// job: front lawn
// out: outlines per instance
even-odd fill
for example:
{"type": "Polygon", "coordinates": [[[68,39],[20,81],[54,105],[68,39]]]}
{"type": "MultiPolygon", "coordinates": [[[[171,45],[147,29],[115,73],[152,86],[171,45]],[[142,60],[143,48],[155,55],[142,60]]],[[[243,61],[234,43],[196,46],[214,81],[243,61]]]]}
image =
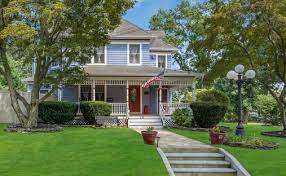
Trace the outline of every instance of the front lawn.
{"type": "MultiPolygon", "coordinates": [[[[268,131],[281,130],[281,128],[275,127],[271,127],[263,126],[260,124],[247,124],[246,129],[247,135],[252,136],[258,136],[264,139],[280,143],[280,148],[276,150],[260,150],[246,149],[240,148],[221,145],[217,146],[225,149],[236,157],[241,163],[250,173],[251,175],[256,176],[268,176],[272,175],[279,176],[286,176],[286,158],[285,160],[286,153],[286,139],[284,138],[268,137],[260,135],[260,132],[264,131],[268,131]]],[[[198,140],[205,143],[210,144],[208,138],[208,133],[204,132],[197,132],[178,129],[169,129],[174,132],[190,138],[198,140]]],[[[232,123],[224,123],[223,125],[231,127],[233,129],[235,129],[236,124],[232,123]]]]}
{"type": "Polygon", "coordinates": [[[0,175],[3,176],[76,176],[89,176],[93,175],[100,176],[134,176],[132,175],[141,176],[149,175],[164,176],[168,175],[165,169],[164,165],[156,151],[155,146],[144,145],[140,135],[136,132],[130,129],[123,128],[113,129],[70,128],[66,128],[63,132],[51,133],[9,133],[3,132],[4,125],[0,123],[0,175]]]}

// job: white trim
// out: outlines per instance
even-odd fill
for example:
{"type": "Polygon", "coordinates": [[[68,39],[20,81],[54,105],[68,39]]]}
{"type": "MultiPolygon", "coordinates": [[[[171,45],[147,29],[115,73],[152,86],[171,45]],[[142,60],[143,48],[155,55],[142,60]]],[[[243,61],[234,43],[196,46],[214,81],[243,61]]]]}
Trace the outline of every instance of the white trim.
{"type": "Polygon", "coordinates": [[[138,66],[142,65],[142,44],[140,43],[134,43],[130,42],[132,43],[127,43],[127,65],[130,66],[138,66]],[[140,49],[139,54],[139,62],[141,63],[138,63],[134,64],[130,63],[130,45],[139,45],[139,51],[140,49]]]}
{"type": "Polygon", "coordinates": [[[159,64],[158,58],[159,60],[159,56],[165,56],[165,67],[167,70],[168,66],[168,54],[156,54],[156,67],[159,67],[158,63],[159,64]]]}
{"type": "Polygon", "coordinates": [[[143,114],[142,108],[143,104],[143,94],[142,93],[143,89],[141,85],[140,88],[140,113],[143,114]]]}
{"type": "MultiPolygon", "coordinates": [[[[159,107],[160,109],[159,104],[159,94],[158,96],[159,92],[159,90],[158,92],[159,88],[156,88],[156,107],[158,115],[159,113],[159,107]]],[[[168,103],[169,101],[168,102],[169,98],[168,100],[169,92],[169,88],[163,87],[162,86],[161,90],[166,89],[167,91],[167,102],[160,102],[163,103],[168,103]]]]}
{"type": "Polygon", "coordinates": [[[150,44],[150,42],[135,41],[111,41],[110,44],[150,44]]]}
{"type": "Polygon", "coordinates": [[[94,63],[94,56],[92,56],[91,61],[91,63],[87,63],[86,65],[107,65],[107,45],[105,45],[104,48],[104,63],[94,63]]]}

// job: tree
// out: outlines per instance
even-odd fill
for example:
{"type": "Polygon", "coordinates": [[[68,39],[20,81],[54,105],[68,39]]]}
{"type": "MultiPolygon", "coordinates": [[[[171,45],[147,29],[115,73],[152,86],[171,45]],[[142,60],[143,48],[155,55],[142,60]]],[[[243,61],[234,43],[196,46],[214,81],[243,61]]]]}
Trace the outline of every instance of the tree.
{"type": "Polygon", "coordinates": [[[2,0],[0,3],[0,72],[4,77],[9,88],[12,105],[22,126],[26,128],[37,127],[38,111],[39,104],[47,98],[62,85],[74,83],[81,80],[85,75],[81,65],[85,64],[90,58],[94,48],[105,45],[108,41],[108,31],[113,30],[117,27],[120,22],[122,15],[134,4],[133,0],[84,0],[80,1],[68,0],[2,0]],[[26,101],[19,93],[15,86],[12,74],[13,67],[7,56],[11,54],[13,59],[20,60],[25,64],[35,62],[36,64],[33,88],[31,92],[31,102],[26,101]],[[51,84],[53,89],[44,96],[40,98],[39,93],[40,87],[45,84],[51,84]],[[51,71],[48,70],[51,65],[58,65],[59,69],[51,71]],[[20,109],[20,104],[24,104],[24,110],[20,109]]]}
{"type": "Polygon", "coordinates": [[[211,81],[218,77],[224,77],[228,70],[233,68],[234,64],[241,63],[256,70],[258,83],[262,85],[277,101],[281,118],[284,126],[284,132],[286,132],[286,42],[286,0],[274,0],[270,1],[266,0],[210,0],[199,6],[193,7],[202,12],[203,26],[203,34],[199,38],[192,41],[192,45],[195,57],[199,57],[201,53],[207,53],[208,61],[202,68],[206,73],[206,81],[211,81]]]}

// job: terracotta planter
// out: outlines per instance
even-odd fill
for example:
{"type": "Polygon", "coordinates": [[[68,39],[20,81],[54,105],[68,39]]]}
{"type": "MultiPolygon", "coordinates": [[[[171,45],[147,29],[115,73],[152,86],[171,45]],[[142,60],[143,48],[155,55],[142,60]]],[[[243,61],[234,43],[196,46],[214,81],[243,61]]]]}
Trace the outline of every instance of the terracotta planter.
{"type": "Polygon", "coordinates": [[[155,142],[155,140],[157,136],[158,132],[156,131],[150,131],[152,132],[145,131],[141,131],[142,136],[145,144],[153,145],[155,142]]]}
{"type": "Polygon", "coordinates": [[[212,144],[222,144],[224,143],[225,135],[227,133],[218,133],[210,131],[209,133],[210,139],[209,139],[212,144]]]}

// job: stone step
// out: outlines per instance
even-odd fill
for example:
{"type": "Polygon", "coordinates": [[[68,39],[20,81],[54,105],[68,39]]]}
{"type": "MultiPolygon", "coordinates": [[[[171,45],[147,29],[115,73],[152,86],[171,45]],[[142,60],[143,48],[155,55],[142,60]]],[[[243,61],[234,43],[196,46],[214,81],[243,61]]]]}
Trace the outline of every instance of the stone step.
{"type": "Polygon", "coordinates": [[[234,169],[228,168],[173,168],[173,170],[176,176],[236,176],[237,174],[237,173],[234,169]]]}
{"type": "Polygon", "coordinates": [[[230,168],[230,166],[231,166],[229,162],[225,161],[206,160],[174,160],[170,160],[169,162],[172,168],[230,168]]]}
{"type": "Polygon", "coordinates": [[[166,157],[170,160],[224,160],[224,155],[217,153],[165,153],[166,157]]]}
{"type": "Polygon", "coordinates": [[[174,148],[160,148],[162,149],[164,153],[218,153],[219,149],[214,147],[183,147],[179,148],[181,147],[178,147],[174,148]]]}

